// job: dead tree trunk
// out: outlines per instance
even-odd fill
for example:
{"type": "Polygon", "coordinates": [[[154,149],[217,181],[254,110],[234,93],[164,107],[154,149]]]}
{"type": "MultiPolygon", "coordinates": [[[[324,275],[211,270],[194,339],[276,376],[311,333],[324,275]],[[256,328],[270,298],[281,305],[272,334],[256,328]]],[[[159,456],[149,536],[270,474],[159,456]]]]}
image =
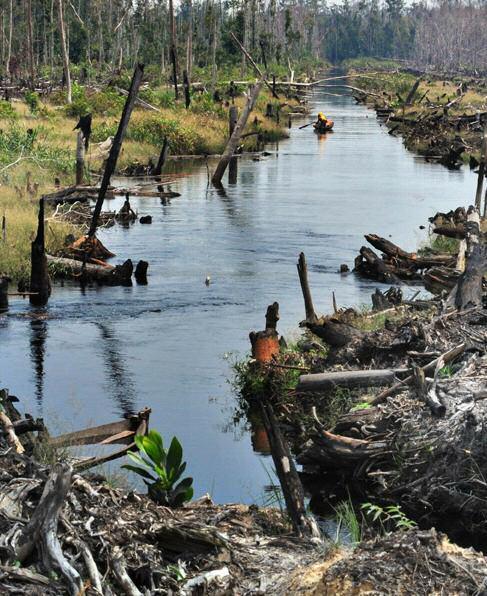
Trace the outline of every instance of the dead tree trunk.
{"type": "Polygon", "coordinates": [[[176,43],[176,31],[174,15],[173,0],[169,0],[169,13],[170,21],[171,41],[170,52],[173,69],[173,81],[175,92],[175,99],[179,100],[178,81],[177,54],[176,43]]]}
{"type": "Polygon", "coordinates": [[[76,185],[80,185],[83,183],[84,171],[85,145],[85,141],[84,136],[82,131],[80,130],[77,136],[76,159],[76,185]]]}
{"type": "Polygon", "coordinates": [[[144,68],[143,64],[138,63],[135,68],[128,94],[119,124],[106,164],[103,176],[88,235],[92,239],[96,233],[97,224],[107,190],[109,186],[111,177],[115,169],[125,132],[128,125],[142,79],[144,68]]]}
{"type": "Polygon", "coordinates": [[[54,468],[46,483],[39,503],[30,521],[22,530],[16,546],[16,558],[21,562],[25,561],[36,546],[40,546],[44,561],[50,570],[59,571],[67,582],[70,594],[77,595],[83,592],[82,581],[78,573],[68,562],[64,557],[57,535],[57,527],[60,510],[66,498],[71,485],[72,466],[64,463],[57,463],[54,468]]]}
{"type": "Polygon", "coordinates": [[[242,52],[245,57],[249,60],[260,80],[264,82],[271,92],[273,96],[277,99],[279,99],[279,97],[272,85],[267,81],[264,75],[249,53],[235,35],[231,31],[231,36],[242,52]]]}
{"type": "Polygon", "coordinates": [[[466,230],[466,260],[465,269],[460,277],[449,298],[447,304],[453,303],[458,310],[463,310],[482,305],[482,280],[487,267],[487,245],[483,240],[480,231],[480,218],[477,211],[470,213],[465,226],[466,230]]]}
{"type": "Polygon", "coordinates": [[[33,37],[32,10],[32,0],[27,0],[26,13],[27,11],[27,46],[28,56],[29,78],[29,83],[32,90],[35,84],[35,73],[34,60],[33,37]]]}
{"type": "Polygon", "coordinates": [[[8,301],[8,292],[9,278],[4,276],[0,276],[0,313],[7,311],[9,306],[8,301]]]}
{"type": "Polygon", "coordinates": [[[188,11],[188,28],[187,47],[186,68],[188,80],[188,86],[191,81],[192,72],[193,54],[193,4],[192,0],[188,0],[188,5],[187,3],[188,11]]]}
{"type": "Polygon", "coordinates": [[[305,306],[305,321],[313,324],[317,322],[318,318],[315,312],[308,280],[308,273],[306,259],[304,253],[300,253],[297,268],[305,306]]]}
{"type": "Polygon", "coordinates": [[[273,460],[286,503],[286,507],[295,533],[300,536],[304,535],[319,536],[319,531],[313,519],[307,517],[304,499],[304,491],[288,447],[282,435],[271,404],[266,400],[260,402],[264,425],[268,436],[273,460]]]}
{"type": "Polygon", "coordinates": [[[9,5],[9,31],[7,51],[6,65],[6,69],[7,75],[10,80],[10,67],[12,48],[13,24],[13,0],[10,0],[9,5]]]}
{"type": "Polygon", "coordinates": [[[186,70],[184,70],[183,73],[183,83],[185,99],[185,106],[187,110],[190,106],[191,102],[190,87],[189,81],[188,74],[186,70]]]}
{"type": "Polygon", "coordinates": [[[31,245],[31,267],[30,294],[29,298],[32,305],[41,306],[47,304],[51,291],[51,286],[48,271],[48,266],[45,249],[44,199],[40,199],[39,204],[38,226],[37,235],[31,245]]]}
{"type": "Polygon", "coordinates": [[[155,168],[152,173],[157,176],[161,176],[162,169],[166,161],[169,150],[169,143],[167,137],[165,137],[163,143],[159,157],[155,168]]]}
{"type": "MultiPolygon", "coordinates": [[[[232,157],[229,163],[229,171],[228,178],[229,184],[237,184],[238,166],[238,158],[232,157]]],[[[232,105],[229,110],[229,137],[231,137],[234,131],[236,125],[238,121],[238,108],[234,105],[232,105]]]]}
{"type": "Polygon", "coordinates": [[[476,193],[475,200],[475,205],[476,209],[480,212],[481,208],[482,195],[483,185],[485,174],[485,170],[487,158],[487,122],[484,126],[480,160],[478,176],[476,193]]]}
{"type": "Polygon", "coordinates": [[[63,0],[58,0],[59,34],[60,32],[61,47],[63,62],[63,67],[66,85],[67,97],[67,103],[70,104],[72,103],[72,92],[70,72],[69,61],[69,57],[67,49],[65,29],[65,25],[63,7],[63,0]]]}
{"type": "Polygon", "coordinates": [[[256,102],[262,86],[262,79],[254,87],[247,100],[246,105],[239,119],[223,153],[212,178],[213,184],[219,185],[230,161],[238,145],[239,141],[247,122],[249,116],[256,102]]]}

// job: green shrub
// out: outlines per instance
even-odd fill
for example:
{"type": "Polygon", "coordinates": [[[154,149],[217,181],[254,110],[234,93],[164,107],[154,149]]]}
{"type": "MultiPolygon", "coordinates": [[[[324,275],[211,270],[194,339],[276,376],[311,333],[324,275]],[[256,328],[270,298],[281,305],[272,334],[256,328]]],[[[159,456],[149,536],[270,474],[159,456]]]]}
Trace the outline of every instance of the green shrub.
{"type": "Polygon", "coordinates": [[[91,141],[95,143],[101,142],[105,140],[110,136],[115,136],[118,126],[117,122],[110,123],[106,122],[102,122],[102,123],[94,125],[92,129],[91,141]]]}
{"type": "Polygon", "coordinates": [[[148,488],[148,495],[156,502],[162,505],[173,507],[181,506],[193,497],[192,478],[188,477],[179,481],[186,467],[186,463],[182,461],[183,452],[179,441],[174,437],[168,450],[164,449],[162,437],[157,431],[152,430],[146,436],[138,435],[134,438],[140,454],[129,452],[128,456],[136,465],[127,464],[122,467],[140,475],[148,488]]]}
{"type": "Polygon", "coordinates": [[[18,118],[18,114],[17,113],[12,106],[11,103],[5,100],[0,100],[0,119],[9,119],[14,120],[18,118]]]}
{"type": "Polygon", "coordinates": [[[26,91],[24,95],[24,99],[32,115],[36,116],[39,113],[40,107],[39,95],[33,91],[26,91]]]}
{"type": "Polygon", "coordinates": [[[64,109],[67,116],[72,117],[79,117],[86,114],[90,113],[90,105],[86,96],[85,88],[77,83],[75,81],[72,85],[72,103],[66,105],[64,109]]]}

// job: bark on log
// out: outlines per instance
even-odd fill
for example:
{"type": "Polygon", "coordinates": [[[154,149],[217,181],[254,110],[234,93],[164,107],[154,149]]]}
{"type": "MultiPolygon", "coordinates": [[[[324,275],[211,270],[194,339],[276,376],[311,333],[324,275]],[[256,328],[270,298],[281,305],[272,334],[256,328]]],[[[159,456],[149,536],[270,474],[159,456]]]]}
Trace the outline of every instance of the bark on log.
{"type": "Polygon", "coordinates": [[[55,257],[47,254],[47,261],[57,265],[64,271],[74,278],[83,282],[94,281],[108,285],[130,285],[133,271],[133,265],[130,258],[121,265],[114,266],[110,265],[102,266],[62,257],[55,257]]]}
{"type": "Polygon", "coordinates": [[[38,228],[36,237],[31,245],[31,268],[30,291],[29,299],[31,304],[37,306],[42,306],[47,304],[51,291],[51,287],[45,250],[44,200],[41,198],[39,202],[38,228]]]}
{"type": "Polygon", "coordinates": [[[17,560],[24,562],[37,545],[40,549],[44,562],[48,569],[59,571],[67,582],[70,594],[77,595],[82,592],[82,581],[77,571],[68,563],[63,554],[57,536],[58,517],[71,485],[72,468],[69,464],[59,463],[54,466],[53,470],[46,483],[39,503],[31,519],[21,532],[15,548],[17,560]]]}
{"type": "Polygon", "coordinates": [[[465,238],[465,228],[464,224],[459,224],[455,226],[449,226],[445,225],[436,227],[432,230],[434,234],[442,235],[447,237],[461,240],[465,238]]]}
{"type": "Polygon", "coordinates": [[[236,150],[249,116],[255,105],[262,86],[262,80],[260,80],[254,87],[247,100],[246,104],[231,136],[222,155],[215,171],[212,177],[213,184],[220,185],[224,174],[229,163],[236,150]]]}
{"type": "Polygon", "coordinates": [[[369,370],[360,370],[333,372],[301,375],[296,389],[297,392],[319,392],[328,390],[338,386],[350,388],[355,387],[365,387],[385,385],[394,382],[398,374],[407,374],[410,369],[371,369],[369,370]]]}
{"type": "Polygon", "coordinates": [[[307,323],[314,324],[318,321],[318,318],[315,311],[308,279],[308,272],[306,260],[304,253],[301,252],[298,259],[297,268],[305,306],[305,319],[307,323]]]}
{"type": "Polygon", "coordinates": [[[128,94],[116,134],[114,138],[106,164],[98,195],[88,236],[93,237],[95,236],[99,216],[101,212],[106,192],[109,186],[111,177],[114,172],[127,126],[134,106],[139,87],[141,83],[145,65],[138,63],[135,68],[128,94]]]}
{"type": "Polygon", "coordinates": [[[304,496],[304,490],[296,470],[295,464],[288,447],[282,435],[271,405],[267,400],[260,401],[263,420],[269,440],[273,460],[286,503],[286,507],[294,529],[295,533],[300,536],[319,536],[320,534],[315,522],[310,518],[307,517],[304,496]]]}
{"type": "Polygon", "coordinates": [[[390,257],[393,258],[405,261],[407,266],[411,266],[417,269],[421,269],[437,265],[448,265],[454,262],[454,257],[449,254],[432,255],[427,257],[419,257],[414,253],[410,253],[405,251],[393,243],[386,239],[373,234],[365,235],[366,240],[375,248],[390,257]]]}

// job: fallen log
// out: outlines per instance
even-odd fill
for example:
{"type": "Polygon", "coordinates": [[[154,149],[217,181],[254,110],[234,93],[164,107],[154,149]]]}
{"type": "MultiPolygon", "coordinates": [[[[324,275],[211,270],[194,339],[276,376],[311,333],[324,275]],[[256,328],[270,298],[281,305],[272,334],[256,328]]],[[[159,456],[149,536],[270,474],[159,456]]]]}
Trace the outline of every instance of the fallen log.
{"type": "Polygon", "coordinates": [[[403,369],[382,369],[358,370],[309,374],[300,376],[296,390],[298,393],[303,392],[319,392],[338,387],[345,387],[349,388],[379,386],[386,385],[395,381],[398,375],[407,374],[411,370],[402,368],[403,369]]]}
{"type": "Polygon", "coordinates": [[[398,259],[406,262],[407,266],[417,269],[422,269],[433,266],[442,265],[452,265],[455,261],[455,257],[450,254],[444,254],[432,255],[423,257],[419,256],[415,253],[410,253],[405,251],[393,243],[386,239],[373,234],[369,234],[364,236],[370,244],[391,258],[398,259]]]}
{"type": "Polygon", "coordinates": [[[450,226],[444,225],[433,228],[433,233],[439,235],[443,235],[443,236],[460,240],[465,238],[465,228],[464,224],[459,224],[455,226],[450,226]]]}
{"type": "Polygon", "coordinates": [[[133,271],[133,265],[130,259],[126,260],[123,264],[114,266],[108,264],[102,265],[90,263],[68,258],[46,255],[48,264],[56,266],[57,270],[62,274],[84,283],[95,281],[101,284],[110,285],[131,285],[131,279],[133,271]]]}

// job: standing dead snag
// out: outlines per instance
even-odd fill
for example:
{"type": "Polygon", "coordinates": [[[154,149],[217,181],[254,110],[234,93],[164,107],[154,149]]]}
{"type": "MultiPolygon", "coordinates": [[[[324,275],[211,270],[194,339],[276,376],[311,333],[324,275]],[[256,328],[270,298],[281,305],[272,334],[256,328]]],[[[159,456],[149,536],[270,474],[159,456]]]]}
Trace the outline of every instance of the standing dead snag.
{"type": "Polygon", "coordinates": [[[222,155],[212,178],[212,183],[216,185],[220,185],[225,171],[237,148],[239,141],[247,122],[249,116],[255,105],[262,86],[262,79],[256,83],[256,84],[247,99],[246,105],[239,119],[222,155]]]}
{"type": "Polygon", "coordinates": [[[57,527],[60,510],[66,498],[71,485],[72,467],[64,463],[58,463],[54,467],[45,485],[41,499],[30,521],[22,530],[15,546],[16,556],[19,561],[24,562],[37,545],[41,550],[44,563],[50,571],[59,571],[67,582],[70,594],[75,595],[82,593],[82,580],[78,573],[68,562],[64,557],[57,535],[57,527]]]}
{"type": "Polygon", "coordinates": [[[157,176],[161,176],[162,169],[166,161],[169,150],[169,143],[167,137],[164,137],[164,139],[160,154],[155,168],[152,173],[157,176]]]}
{"type": "Polygon", "coordinates": [[[36,237],[31,245],[31,267],[30,294],[29,298],[32,305],[41,306],[47,304],[51,291],[51,285],[48,270],[48,266],[45,248],[45,240],[44,205],[44,201],[41,197],[39,204],[38,228],[36,237]]]}
{"type": "Polygon", "coordinates": [[[262,364],[270,362],[280,351],[279,339],[276,327],[279,319],[279,304],[275,302],[268,307],[266,314],[266,330],[257,332],[250,332],[249,337],[252,348],[252,355],[258,363],[262,364]]]}
{"type": "Polygon", "coordinates": [[[308,273],[306,259],[304,253],[300,253],[297,268],[305,305],[305,310],[306,322],[314,324],[319,320],[315,312],[310,289],[308,279],[308,273]]]}
{"type": "Polygon", "coordinates": [[[487,245],[480,230],[480,218],[477,210],[472,209],[469,212],[465,226],[466,232],[466,251],[465,255],[466,259],[465,268],[456,285],[453,289],[448,299],[447,304],[453,304],[459,310],[464,310],[473,307],[477,307],[482,305],[483,295],[482,288],[483,276],[487,266],[487,245]]]}
{"type": "Polygon", "coordinates": [[[89,238],[93,239],[96,233],[97,223],[110,182],[111,177],[114,172],[121,148],[122,143],[130,118],[141,82],[144,70],[144,64],[138,63],[135,68],[128,94],[119,124],[107,161],[96,203],[90,228],[88,234],[89,238]]]}
{"type": "Polygon", "coordinates": [[[8,292],[9,278],[5,276],[0,276],[0,313],[7,311],[9,306],[8,301],[8,292]]]}

